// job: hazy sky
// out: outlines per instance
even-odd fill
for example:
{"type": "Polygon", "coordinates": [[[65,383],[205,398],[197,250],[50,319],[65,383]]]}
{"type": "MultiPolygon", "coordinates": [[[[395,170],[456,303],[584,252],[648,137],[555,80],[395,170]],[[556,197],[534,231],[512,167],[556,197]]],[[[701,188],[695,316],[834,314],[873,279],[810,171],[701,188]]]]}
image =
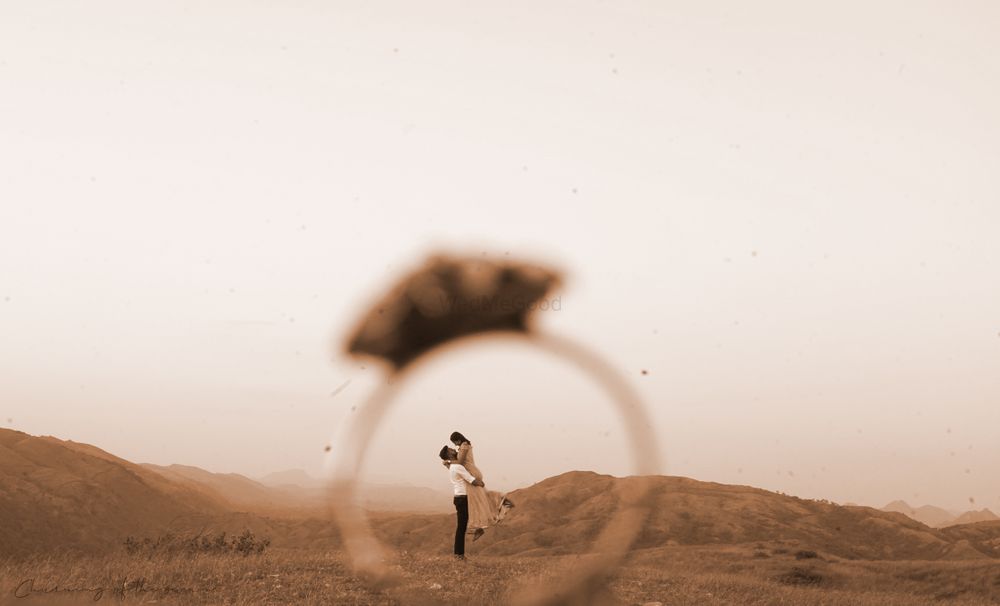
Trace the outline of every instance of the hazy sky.
{"type": "MultiPolygon", "coordinates": [[[[539,324],[592,346],[625,372],[653,409],[667,473],[878,506],[897,498],[955,508],[1000,508],[1000,42],[1000,6],[992,2],[500,2],[65,2],[0,0],[0,425],[93,444],[135,462],[180,463],[254,476],[296,466],[319,474],[337,425],[384,377],[378,367],[331,354],[372,299],[434,249],[513,256],[553,264],[569,273],[558,310],[541,313],[539,324]]],[[[377,436],[366,477],[447,487],[435,453],[455,428],[472,438],[488,484],[514,488],[572,468],[626,475],[630,469],[624,434],[602,393],[568,365],[522,344],[471,347],[439,358],[414,380],[377,436]]]]}

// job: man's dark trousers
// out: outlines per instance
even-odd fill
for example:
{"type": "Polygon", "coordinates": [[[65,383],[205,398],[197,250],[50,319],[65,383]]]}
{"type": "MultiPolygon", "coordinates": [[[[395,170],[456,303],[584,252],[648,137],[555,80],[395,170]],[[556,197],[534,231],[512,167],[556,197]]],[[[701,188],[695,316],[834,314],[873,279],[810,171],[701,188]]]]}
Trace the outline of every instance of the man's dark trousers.
{"type": "Polygon", "coordinates": [[[454,503],[457,514],[457,522],[454,547],[454,553],[457,555],[464,555],[465,539],[469,519],[468,500],[467,495],[458,495],[454,497],[454,503]]]}

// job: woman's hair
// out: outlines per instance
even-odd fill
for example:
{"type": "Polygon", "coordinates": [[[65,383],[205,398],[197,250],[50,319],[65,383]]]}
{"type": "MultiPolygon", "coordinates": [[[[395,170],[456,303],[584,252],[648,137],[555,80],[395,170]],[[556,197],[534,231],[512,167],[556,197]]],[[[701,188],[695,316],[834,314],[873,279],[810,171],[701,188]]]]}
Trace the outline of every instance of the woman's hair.
{"type": "Polygon", "coordinates": [[[464,435],[456,431],[451,434],[450,439],[453,443],[460,445],[465,442],[471,443],[464,435]]]}

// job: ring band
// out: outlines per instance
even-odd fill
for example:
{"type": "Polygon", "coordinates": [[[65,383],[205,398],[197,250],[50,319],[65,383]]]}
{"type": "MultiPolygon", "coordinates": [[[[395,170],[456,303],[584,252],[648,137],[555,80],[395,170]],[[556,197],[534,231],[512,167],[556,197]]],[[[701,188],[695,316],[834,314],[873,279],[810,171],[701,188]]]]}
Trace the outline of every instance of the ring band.
{"type": "MultiPolygon", "coordinates": [[[[392,559],[372,533],[365,514],[355,500],[356,478],[369,443],[382,418],[390,410],[405,382],[431,355],[482,338],[511,336],[523,340],[572,363],[590,377],[610,395],[620,414],[631,445],[634,474],[641,476],[659,475],[660,454],[651,420],[639,396],[611,365],[590,350],[569,339],[532,330],[522,316],[520,328],[477,329],[432,340],[432,346],[408,352],[402,363],[395,364],[386,380],[356,410],[338,447],[333,472],[328,483],[328,501],[330,512],[340,531],[345,549],[356,572],[376,588],[389,588],[401,580],[386,563],[392,559]]],[[[511,603],[537,606],[555,604],[587,604],[607,577],[621,563],[652,510],[650,483],[639,478],[634,489],[624,490],[614,517],[597,536],[587,557],[564,575],[561,582],[547,587],[529,587],[515,593],[511,603]]],[[[420,597],[408,592],[407,599],[414,603],[423,602],[420,597]]]]}

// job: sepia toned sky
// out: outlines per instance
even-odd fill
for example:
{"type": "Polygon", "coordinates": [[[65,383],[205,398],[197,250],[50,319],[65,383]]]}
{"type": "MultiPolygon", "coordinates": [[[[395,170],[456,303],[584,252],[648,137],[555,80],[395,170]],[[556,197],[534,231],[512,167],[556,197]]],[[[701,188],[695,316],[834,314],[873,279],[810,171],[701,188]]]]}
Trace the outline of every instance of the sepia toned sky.
{"type": "MultiPolygon", "coordinates": [[[[793,2],[178,2],[0,2],[0,426],[94,444],[135,462],[179,463],[254,476],[294,467],[321,475],[341,423],[386,376],[377,365],[347,358],[336,348],[368,305],[401,274],[437,250],[534,260],[567,272],[556,309],[539,313],[539,325],[590,346],[623,371],[653,412],[666,473],[879,507],[894,499],[958,509],[1000,508],[1000,41],[1000,7],[991,2],[847,2],[826,6],[793,2]]],[[[572,469],[630,474],[627,438],[604,393],[566,362],[514,341],[447,352],[414,377],[377,434],[364,470],[368,480],[448,487],[435,454],[454,429],[471,437],[488,486],[514,488],[572,469]]]]}

